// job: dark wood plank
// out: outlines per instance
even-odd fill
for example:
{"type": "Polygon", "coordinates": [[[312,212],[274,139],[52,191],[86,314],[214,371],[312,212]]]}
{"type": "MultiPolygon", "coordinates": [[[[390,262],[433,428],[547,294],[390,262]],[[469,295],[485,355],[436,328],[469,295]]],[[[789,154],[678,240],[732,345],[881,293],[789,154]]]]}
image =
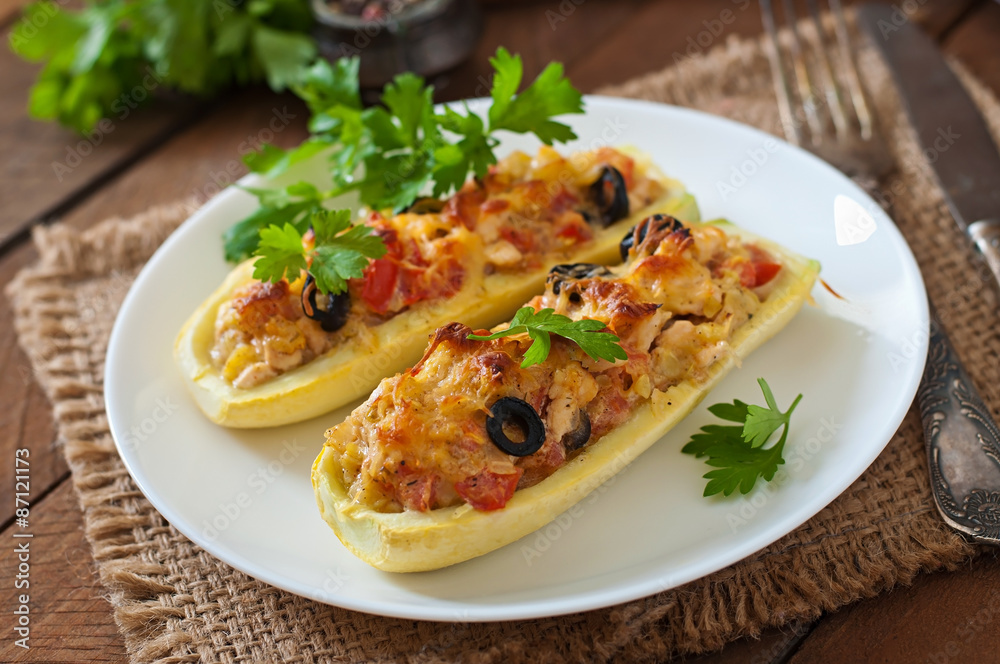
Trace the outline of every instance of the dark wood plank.
{"type": "Polygon", "coordinates": [[[922,576],[909,588],[899,589],[877,599],[858,603],[830,616],[820,624],[790,661],[790,664],[845,664],[857,662],[861,653],[868,662],[918,662],[932,664],[960,663],[969,664],[995,664],[1000,650],[1000,559],[993,556],[985,556],[976,560],[967,568],[957,572],[922,576]]]}
{"type": "Polygon", "coordinates": [[[983,0],[934,0],[919,5],[909,18],[921,25],[924,30],[939,40],[959,23],[964,23],[972,9],[983,4],[983,0]]]}
{"type": "Polygon", "coordinates": [[[767,629],[758,639],[744,638],[729,643],[722,650],[700,656],[685,657],[674,660],[679,664],[729,664],[733,663],[748,664],[768,664],[782,662],[792,653],[807,636],[812,628],[812,623],[802,622],[788,625],[779,629],[767,629]]]}
{"type": "Polygon", "coordinates": [[[943,46],[945,53],[954,57],[964,65],[996,94],[1000,94],[1000,50],[997,46],[1000,35],[1000,5],[996,2],[987,2],[981,4],[958,26],[949,32],[943,46]]]}
{"type": "Polygon", "coordinates": [[[90,547],[84,536],[81,515],[70,482],[63,482],[58,488],[32,508],[32,519],[28,529],[9,527],[0,536],[4,542],[4,582],[0,591],[0,603],[4,610],[4,637],[0,642],[0,662],[127,662],[125,650],[95,569],[90,547]],[[14,614],[22,607],[21,595],[28,595],[28,650],[15,644],[21,636],[14,631],[20,616],[14,614]],[[27,544],[28,553],[16,553],[15,548],[27,544]],[[31,567],[26,573],[19,571],[22,561],[31,567]],[[15,588],[18,581],[30,583],[27,588],[15,588]],[[14,535],[32,533],[32,538],[18,538],[14,535]],[[29,556],[27,561],[17,560],[21,554],[29,556]]]}
{"type": "MultiPolygon", "coordinates": [[[[6,298],[0,298],[0,320],[5,321],[0,327],[0,365],[5,369],[0,374],[0,459],[4,460],[3,480],[0,486],[0,523],[7,524],[15,515],[15,488],[14,455],[16,449],[27,449],[31,473],[30,488],[28,500],[33,501],[51,488],[69,472],[60,449],[56,449],[51,407],[46,397],[34,379],[29,359],[17,343],[15,332],[10,322],[14,318],[10,303],[6,298]]],[[[36,259],[36,254],[30,246],[24,244],[4,257],[0,264],[0,283],[7,284],[19,270],[36,259]]]]}
{"type": "Polygon", "coordinates": [[[231,93],[225,103],[213,109],[195,126],[180,133],[101,189],[99,196],[91,196],[62,217],[61,221],[83,228],[115,215],[125,217],[139,213],[151,206],[183,200],[192,201],[192,211],[247,172],[241,159],[251,146],[269,142],[282,147],[293,147],[306,138],[307,110],[298,99],[290,95],[276,95],[264,89],[256,88],[231,93]]]}
{"type": "Polygon", "coordinates": [[[698,3],[698,10],[693,12],[691,3],[680,0],[661,0],[642,4],[632,13],[626,22],[622,23],[610,38],[593,43],[586,53],[568,68],[569,76],[580,89],[592,90],[602,86],[621,82],[642,74],[659,70],[676,62],[708,51],[715,46],[723,44],[729,35],[755,35],[761,32],[760,14],[758,4],[749,0],[704,0],[698,3]]]}
{"type": "MultiPolygon", "coordinates": [[[[674,63],[719,47],[731,36],[752,37],[762,32],[759,3],[748,0],[702,0],[694,12],[690,3],[679,0],[661,0],[633,7],[629,19],[621,24],[610,38],[593,42],[585,55],[573,62],[568,71],[575,84],[585,90],[591,90],[661,69],[674,63]]],[[[944,31],[970,6],[976,4],[975,0],[952,2],[941,0],[927,0],[912,16],[934,35],[944,31]]],[[[809,15],[801,0],[796,13],[800,17],[809,15]]],[[[845,4],[857,4],[852,0],[846,0],[845,4]]]]}
{"type": "Polygon", "coordinates": [[[520,54],[525,62],[525,78],[535,77],[550,61],[558,61],[568,66],[585,56],[599,43],[615,32],[650,0],[590,0],[581,4],[570,2],[563,3],[541,2],[512,4],[506,3],[495,3],[488,8],[483,37],[474,54],[467,62],[435,83],[440,92],[439,99],[443,101],[463,98],[487,96],[490,89],[492,69],[487,61],[501,45],[512,52],[520,54]]]}
{"type": "Polygon", "coordinates": [[[6,27],[20,18],[21,8],[27,4],[25,0],[0,0],[0,26],[6,27]]]}
{"type": "MultiPolygon", "coordinates": [[[[30,119],[27,112],[29,90],[40,67],[18,59],[6,45],[9,31],[3,31],[4,48],[0,48],[0,142],[0,154],[5,155],[0,165],[0,199],[4,205],[0,220],[0,247],[35,221],[58,213],[110,175],[124,168],[175,130],[189,121],[205,102],[183,97],[165,97],[145,108],[134,110],[128,107],[150,94],[144,86],[131,91],[112,116],[103,120],[91,135],[80,136],[53,123],[45,123],[30,119]]],[[[153,91],[158,84],[152,76],[148,82],[153,91]]]]}

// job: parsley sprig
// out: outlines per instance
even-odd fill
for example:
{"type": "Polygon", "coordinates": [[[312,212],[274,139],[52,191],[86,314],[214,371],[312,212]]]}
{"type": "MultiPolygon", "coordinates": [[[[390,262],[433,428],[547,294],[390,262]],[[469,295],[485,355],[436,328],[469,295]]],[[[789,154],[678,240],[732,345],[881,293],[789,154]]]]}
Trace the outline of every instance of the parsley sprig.
{"type": "Polygon", "coordinates": [[[626,360],[628,356],[619,343],[619,338],[611,332],[605,332],[606,325],[601,321],[590,319],[575,321],[563,315],[554,313],[554,309],[546,308],[536,312],[530,307],[523,307],[517,311],[508,328],[486,336],[471,334],[467,338],[474,340],[486,341],[518,334],[527,333],[532,342],[524,355],[521,367],[525,368],[542,362],[547,358],[551,348],[551,333],[575,342],[592,359],[602,359],[610,361],[626,360]]]}
{"type": "Polygon", "coordinates": [[[494,150],[499,144],[496,132],[533,133],[544,143],[564,142],[577,137],[570,127],[553,119],[557,115],[583,112],[582,94],[565,78],[562,64],[550,63],[533,82],[519,93],[523,78],[523,60],[501,47],[490,61],[495,71],[491,92],[492,105],[485,119],[472,112],[467,105],[436,110],[433,103],[433,87],[411,72],[399,75],[383,89],[380,106],[362,107],[358,76],[359,62],[356,58],[339,59],[334,65],[321,60],[310,66],[292,88],[311,109],[310,138],[294,149],[285,150],[269,145],[244,159],[250,169],[271,179],[286,172],[291,165],[329,149],[328,164],[333,187],[323,192],[304,181],[280,188],[248,190],[259,198],[261,208],[229,230],[224,237],[227,260],[236,261],[254,253],[260,228],[288,223],[304,233],[304,219],[331,198],[356,190],[361,202],[374,209],[402,210],[428,189],[439,198],[462,186],[470,174],[481,178],[497,160],[494,150]]]}
{"type": "Polygon", "coordinates": [[[289,223],[279,226],[275,223],[260,231],[260,243],[256,253],[258,257],[254,264],[253,278],[274,282],[287,278],[291,281],[298,277],[302,270],[307,270],[314,278],[317,287],[323,294],[337,294],[347,290],[347,279],[361,277],[370,259],[377,259],[386,254],[386,248],[380,237],[374,235],[370,227],[363,225],[351,225],[351,214],[349,210],[331,211],[322,210],[311,214],[308,218],[316,237],[311,250],[305,250],[302,233],[289,223]]]}
{"type": "Polygon", "coordinates": [[[729,497],[738,487],[742,494],[749,493],[759,477],[771,482],[780,464],[784,463],[782,452],[787,439],[791,415],[801,399],[801,393],[796,397],[787,411],[782,412],[778,407],[770,387],[762,377],[758,381],[768,407],[744,403],[737,399],[732,403],[719,403],[709,407],[709,412],[723,420],[740,423],[736,425],[705,425],[682,449],[683,453],[691,454],[698,458],[707,457],[706,463],[715,468],[704,475],[709,481],[704,490],[705,497],[720,493],[729,497]],[[776,431],[783,427],[781,436],[775,444],[767,448],[763,447],[776,431]]]}

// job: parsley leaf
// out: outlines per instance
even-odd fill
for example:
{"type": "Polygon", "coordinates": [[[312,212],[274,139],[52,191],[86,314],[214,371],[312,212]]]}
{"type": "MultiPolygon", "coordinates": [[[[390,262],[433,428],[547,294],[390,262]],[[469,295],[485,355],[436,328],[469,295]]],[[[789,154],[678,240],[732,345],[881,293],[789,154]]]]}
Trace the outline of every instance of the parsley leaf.
{"type": "Polygon", "coordinates": [[[263,206],[249,216],[227,229],[223,234],[226,261],[239,262],[253,255],[258,247],[260,231],[272,225],[290,224],[303,234],[308,228],[308,224],[306,212],[314,207],[313,202],[298,202],[282,207],[263,206]]]}
{"type": "Polygon", "coordinates": [[[511,56],[502,46],[491,61],[496,71],[492,93],[493,101],[489,114],[490,130],[504,129],[519,133],[533,133],[547,145],[555,141],[564,142],[574,139],[576,135],[567,125],[553,121],[551,117],[567,113],[583,113],[582,94],[565,78],[562,64],[553,62],[548,65],[530,86],[516,96],[512,96],[522,77],[523,67],[520,56],[511,56]]]}
{"type": "Polygon", "coordinates": [[[362,108],[358,81],[360,62],[359,58],[340,58],[334,64],[322,59],[312,64],[303,74],[298,83],[292,86],[293,91],[306,102],[311,112],[317,114],[336,105],[358,110],[362,108]]]}
{"type": "Polygon", "coordinates": [[[552,308],[546,308],[536,312],[530,307],[523,307],[516,312],[507,329],[496,332],[486,336],[470,334],[468,339],[486,341],[513,335],[527,333],[532,342],[525,354],[520,367],[525,368],[543,362],[548,356],[551,346],[550,334],[555,334],[577,343],[584,352],[593,359],[602,359],[610,361],[627,360],[627,354],[619,344],[619,338],[611,332],[605,332],[606,326],[603,322],[591,319],[575,321],[561,314],[556,314],[552,308]]]}
{"type": "Polygon", "coordinates": [[[262,65],[269,85],[273,90],[280,91],[297,81],[303,68],[315,58],[317,51],[315,43],[309,36],[274,29],[262,24],[254,31],[252,39],[253,53],[262,65]]]}
{"type": "Polygon", "coordinates": [[[440,196],[453,189],[457,190],[461,187],[470,171],[477,177],[482,177],[496,160],[493,149],[497,144],[497,140],[487,134],[483,120],[477,115],[471,112],[466,104],[464,116],[449,106],[437,119],[443,129],[462,137],[456,144],[445,144],[435,150],[433,172],[435,184],[434,195],[440,196]]]}
{"type": "Polygon", "coordinates": [[[303,232],[290,223],[280,226],[274,224],[260,230],[253,277],[265,281],[277,282],[284,278],[291,280],[297,278],[302,270],[307,270],[314,277],[317,288],[324,294],[336,294],[347,290],[347,279],[361,277],[370,260],[380,258],[387,252],[382,239],[373,234],[373,229],[364,225],[351,225],[351,214],[349,210],[332,211],[320,210],[306,216],[314,231],[313,247],[307,250],[303,243],[303,232]]]}
{"type": "Polygon", "coordinates": [[[301,270],[306,269],[306,261],[303,249],[302,236],[293,225],[287,223],[282,227],[271,225],[260,230],[260,240],[257,252],[259,257],[254,264],[253,278],[265,281],[278,282],[287,276],[290,281],[297,278],[301,270]]]}
{"type": "Polygon", "coordinates": [[[398,76],[383,89],[382,100],[391,115],[398,122],[400,135],[405,146],[416,147],[420,130],[429,128],[425,120],[433,113],[433,88],[424,85],[423,79],[411,73],[405,73],[398,76]]]}
{"type": "Polygon", "coordinates": [[[298,182],[284,187],[274,188],[259,188],[243,187],[244,190],[256,196],[262,206],[250,215],[226,230],[223,235],[226,261],[236,262],[246,259],[254,254],[258,246],[260,230],[274,224],[278,225],[291,224],[302,234],[309,228],[309,215],[321,210],[321,204],[325,197],[314,185],[306,182],[298,182]]]}
{"type": "Polygon", "coordinates": [[[786,412],[781,412],[767,383],[762,377],[758,381],[768,407],[748,404],[736,399],[732,404],[718,403],[708,408],[710,412],[723,420],[741,423],[737,425],[706,425],[682,448],[682,452],[699,458],[707,456],[706,463],[714,468],[703,476],[709,481],[704,490],[705,497],[720,493],[728,497],[738,488],[742,494],[749,493],[759,477],[770,482],[784,460],[782,454],[790,426],[790,417],[803,395],[798,395],[786,412]],[[776,431],[784,427],[778,442],[768,448],[763,447],[776,431]]]}
{"type": "Polygon", "coordinates": [[[361,277],[364,269],[369,263],[369,259],[381,258],[386,252],[386,248],[381,238],[373,234],[373,229],[365,225],[350,225],[351,217],[348,209],[334,212],[323,211],[312,216],[313,226],[316,237],[314,253],[309,271],[314,276],[318,288],[324,293],[339,293],[346,289],[346,279],[361,277]]]}

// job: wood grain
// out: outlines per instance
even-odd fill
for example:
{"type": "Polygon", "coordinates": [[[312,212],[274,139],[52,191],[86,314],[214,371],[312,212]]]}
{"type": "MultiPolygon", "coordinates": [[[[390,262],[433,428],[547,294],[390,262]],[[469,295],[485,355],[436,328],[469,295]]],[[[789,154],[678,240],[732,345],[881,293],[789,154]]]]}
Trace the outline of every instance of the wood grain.
{"type": "Polygon", "coordinates": [[[83,229],[111,216],[129,217],[155,205],[184,200],[190,202],[192,211],[247,172],[241,158],[254,146],[267,142],[283,147],[297,146],[306,136],[307,111],[298,99],[290,95],[275,95],[264,89],[255,88],[233,93],[222,103],[206,114],[197,125],[181,132],[124,173],[116,177],[101,190],[101,195],[87,198],[62,217],[60,221],[83,229]]]}
{"type": "Polygon", "coordinates": [[[963,64],[996,94],[1000,96],[1000,46],[1000,3],[994,2],[979,3],[975,10],[968,14],[962,23],[949,32],[942,46],[946,54],[954,57],[963,64]]]}
{"type": "Polygon", "coordinates": [[[125,649],[95,569],[89,544],[85,540],[80,512],[70,482],[63,482],[59,487],[32,508],[32,525],[26,530],[13,526],[4,530],[0,536],[4,543],[0,604],[3,608],[3,638],[0,642],[0,662],[127,662],[125,649]],[[28,596],[29,637],[27,650],[16,645],[15,640],[21,637],[13,631],[22,593],[28,596]],[[31,585],[25,588],[14,588],[20,563],[15,547],[28,544],[27,564],[31,567],[23,579],[31,585]],[[15,534],[33,533],[33,538],[17,539],[15,534]]]}
{"type": "Polygon", "coordinates": [[[809,635],[813,627],[813,623],[793,623],[782,628],[766,630],[758,639],[748,638],[739,639],[728,644],[722,650],[697,657],[684,657],[674,660],[679,664],[767,664],[783,662],[794,652],[809,635]]]}
{"type": "MultiPolygon", "coordinates": [[[[0,215],[0,248],[35,222],[60,213],[86,194],[97,190],[102,182],[128,166],[190,120],[205,103],[190,98],[165,97],[149,107],[133,110],[125,102],[120,106],[121,110],[99,123],[97,129],[88,136],[80,136],[53,123],[44,123],[29,118],[27,112],[29,90],[40,67],[18,59],[6,45],[8,32],[4,31],[0,58],[0,152],[4,157],[0,164],[0,199],[3,203],[3,211],[0,215]]],[[[132,104],[145,98],[148,92],[143,86],[131,92],[125,101],[132,104]]],[[[155,89],[155,80],[150,78],[150,86],[155,89]]]]}
{"type": "MultiPolygon", "coordinates": [[[[660,69],[724,44],[730,36],[750,37],[761,33],[762,29],[759,4],[750,0],[714,0],[699,2],[699,11],[691,11],[689,3],[678,0],[661,0],[636,7],[629,18],[620,24],[611,38],[594,42],[591,49],[568,67],[570,78],[582,89],[591,90],[660,69]]],[[[920,4],[913,18],[933,34],[944,32],[971,6],[978,4],[973,0],[964,0],[957,2],[927,2],[920,4]]],[[[796,5],[796,16],[809,16],[804,2],[800,0],[796,5]]],[[[846,5],[857,4],[851,0],[844,0],[846,5]]]]}
{"type": "Polygon", "coordinates": [[[698,55],[724,43],[729,35],[755,35],[761,32],[759,8],[756,3],[748,0],[715,0],[699,3],[699,12],[689,11],[690,4],[679,0],[665,0],[658,2],[643,3],[615,32],[610,38],[593,44],[586,54],[568,68],[569,74],[576,85],[588,90],[623,81],[647,73],[656,71],[692,56],[698,55]]]}
{"type": "Polygon", "coordinates": [[[0,27],[6,27],[20,18],[20,12],[22,7],[27,4],[25,0],[0,0],[0,27]]]}
{"type": "Polygon", "coordinates": [[[529,3],[510,6],[498,5],[489,9],[482,40],[470,60],[436,83],[442,92],[441,100],[488,96],[491,83],[492,70],[488,60],[501,45],[514,53],[520,54],[524,62],[526,79],[531,79],[553,60],[563,63],[568,69],[614,33],[649,1],[623,0],[614,3],[604,0],[590,0],[583,3],[529,3]]]}
{"type": "MultiPolygon", "coordinates": [[[[4,369],[0,374],[0,463],[4,464],[0,488],[0,527],[5,527],[15,516],[15,491],[14,450],[25,449],[29,450],[30,487],[28,500],[32,502],[69,474],[61,450],[56,449],[51,405],[34,378],[29,360],[17,343],[15,332],[10,322],[13,318],[10,302],[5,298],[0,298],[0,320],[8,322],[0,326],[0,364],[4,369]]],[[[8,284],[18,270],[34,261],[38,255],[29,245],[23,244],[0,260],[0,283],[8,284]]]]}
{"type": "Polygon", "coordinates": [[[1000,649],[1000,560],[992,554],[975,560],[968,568],[958,572],[923,576],[911,587],[896,590],[884,596],[850,606],[824,620],[810,636],[791,660],[789,664],[845,664],[857,662],[860,652],[870,662],[916,662],[934,664],[996,664],[1000,649]]]}

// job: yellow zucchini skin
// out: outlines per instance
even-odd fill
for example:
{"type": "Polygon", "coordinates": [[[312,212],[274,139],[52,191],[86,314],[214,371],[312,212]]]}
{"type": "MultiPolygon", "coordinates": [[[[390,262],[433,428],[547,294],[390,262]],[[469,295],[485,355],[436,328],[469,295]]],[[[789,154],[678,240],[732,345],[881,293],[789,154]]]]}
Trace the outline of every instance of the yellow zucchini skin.
{"type": "Polygon", "coordinates": [[[466,504],[428,511],[378,512],[350,500],[332,449],[325,445],[313,465],[312,480],[322,517],[351,552],[378,569],[393,572],[412,572],[438,569],[488,553],[541,528],[628,465],[695,408],[707,393],[735,366],[788,323],[808,298],[819,271],[819,264],[726,223],[723,230],[770,251],[784,265],[769,295],[752,319],[736,330],[730,342],[731,353],[708,368],[705,380],[696,384],[689,379],[663,392],[654,390],[650,401],[638,407],[627,422],[588,447],[559,470],[532,487],[516,491],[505,507],[494,511],[478,511],[466,504]]]}
{"type": "Polygon", "coordinates": [[[457,319],[477,327],[488,327],[509,318],[522,303],[543,289],[548,270],[555,264],[581,262],[620,263],[618,244],[627,229],[651,214],[664,212],[686,221],[698,221],[698,209],[691,194],[678,193],[678,182],[662,178],[669,195],[633,215],[595,233],[593,240],[576,250],[550,255],[540,269],[527,273],[482,275],[482,264],[470,266],[463,289],[447,300],[419,303],[373,329],[365,336],[337,346],[310,362],[249,389],[236,388],[213,366],[210,354],[214,341],[215,321],[219,305],[231,299],[233,291],[252,280],[252,259],[238,266],[185,323],[175,342],[174,356],[187,387],[206,416],[220,425],[236,428],[259,428],[283,425],[309,419],[368,395],[383,378],[409,367],[420,359],[430,334],[440,326],[457,319]]]}

